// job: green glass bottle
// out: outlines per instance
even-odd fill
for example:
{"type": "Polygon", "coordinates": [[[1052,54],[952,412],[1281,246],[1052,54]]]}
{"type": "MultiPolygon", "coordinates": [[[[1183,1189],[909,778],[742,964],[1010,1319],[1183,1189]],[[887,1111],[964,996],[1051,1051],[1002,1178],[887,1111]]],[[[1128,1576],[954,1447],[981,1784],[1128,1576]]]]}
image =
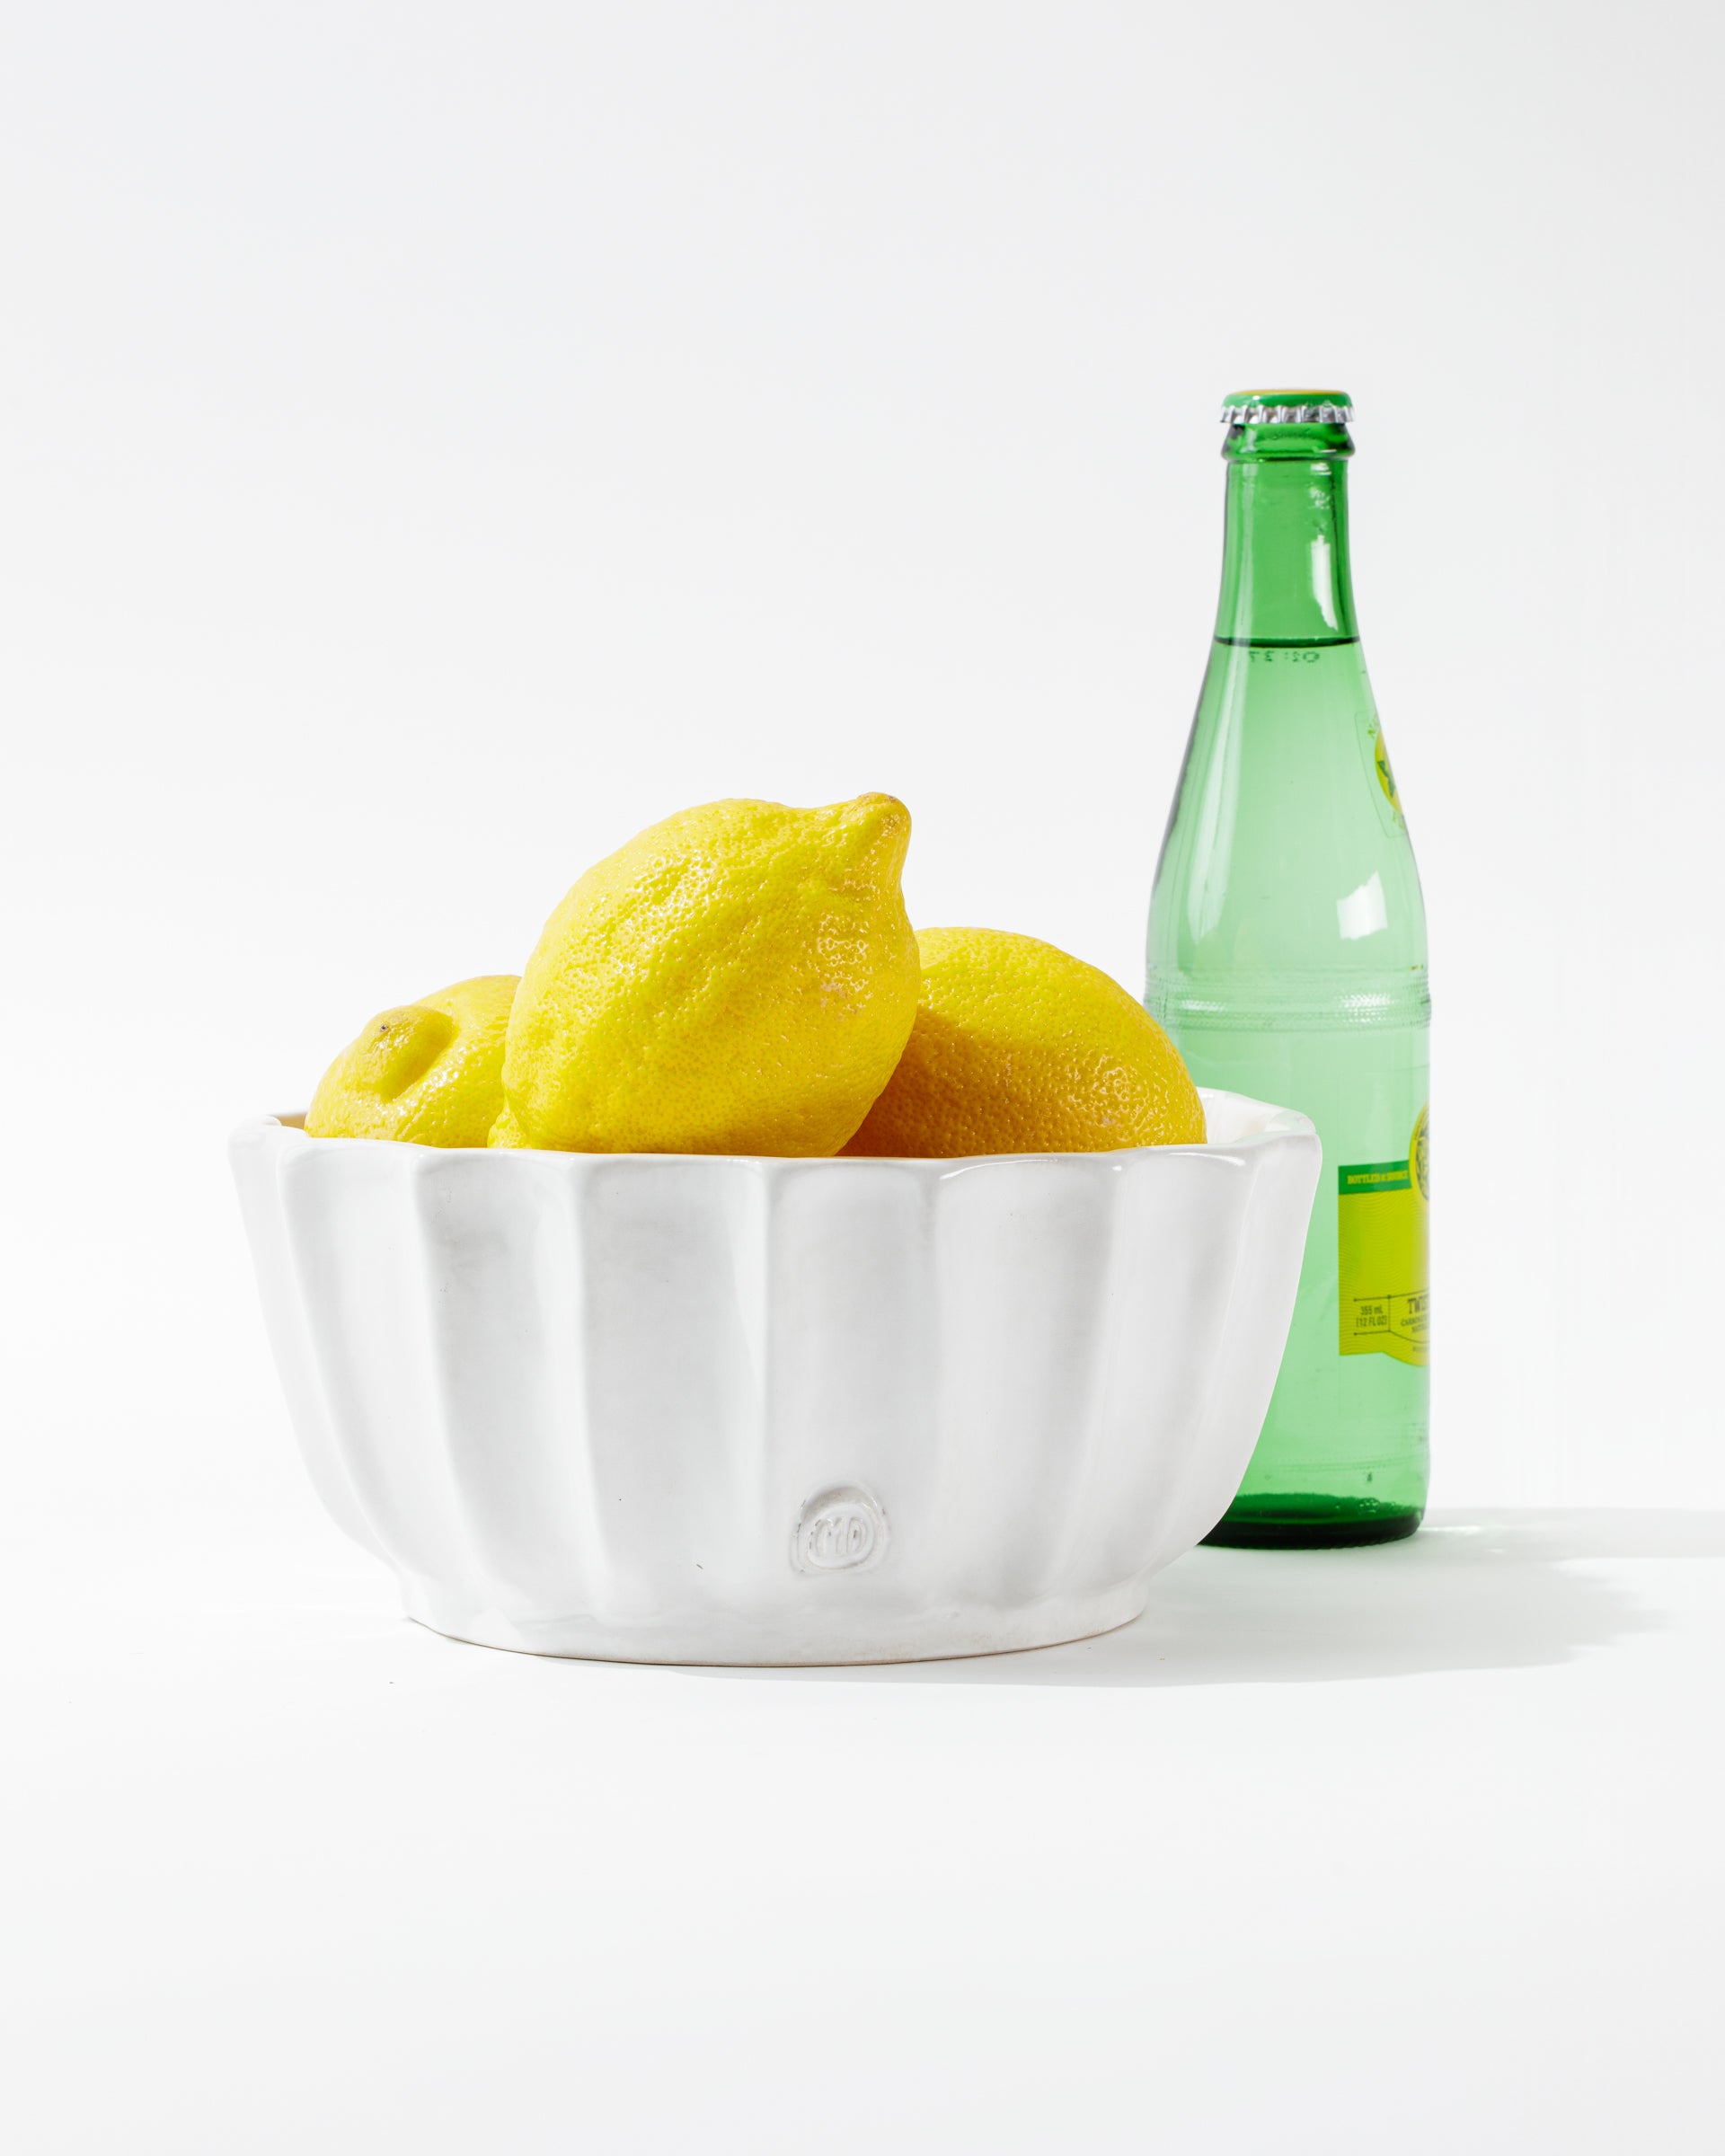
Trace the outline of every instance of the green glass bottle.
{"type": "Polygon", "coordinates": [[[1419,878],[1358,642],[1351,587],[1346,482],[1351,405],[1338,391],[1261,391],[1227,400],[1225,549],[1216,635],[1158,868],[1149,920],[1146,1006],[1178,1044],[1197,1082],[1299,1109],[1315,1122],[1325,1153],[1287,1346],[1268,1416],[1240,1492],[1210,1541],[1275,1548],[1393,1541],[1419,1526],[1428,1488],[1427,1110],[1429,1007],[1424,911],[1419,878]]]}

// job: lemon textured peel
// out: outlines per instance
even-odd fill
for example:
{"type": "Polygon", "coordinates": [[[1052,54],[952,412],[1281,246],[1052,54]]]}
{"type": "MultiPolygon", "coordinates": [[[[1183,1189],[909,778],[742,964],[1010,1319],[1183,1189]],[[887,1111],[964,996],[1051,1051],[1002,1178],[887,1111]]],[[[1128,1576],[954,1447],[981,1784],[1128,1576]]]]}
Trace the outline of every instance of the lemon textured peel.
{"type": "Polygon", "coordinates": [[[1197,1090],[1169,1037],[1128,992],[1101,971],[1035,938],[985,929],[936,929],[918,933],[924,974],[916,1022],[901,1063],[845,1152],[852,1156],[940,1158],[1018,1152],[1092,1151],[1204,1141],[1206,1122],[1197,1090]]]}
{"type": "Polygon", "coordinates": [[[509,1012],[517,987],[517,976],[477,976],[379,1013],[334,1060],[318,1084],[305,1126],[313,1136],[388,1139],[452,1147],[483,1146],[503,1105],[501,1069],[509,1012]]]}
{"type": "Polygon", "coordinates": [[[916,1015],[920,961],[898,885],[911,824],[903,803],[879,792],[817,810],[734,799],[688,809],[648,828],[581,877],[553,915],[525,970],[510,1021],[503,1074],[508,1109],[492,1142],[564,1150],[832,1155],[852,1136],[898,1060],[916,1015]]]}

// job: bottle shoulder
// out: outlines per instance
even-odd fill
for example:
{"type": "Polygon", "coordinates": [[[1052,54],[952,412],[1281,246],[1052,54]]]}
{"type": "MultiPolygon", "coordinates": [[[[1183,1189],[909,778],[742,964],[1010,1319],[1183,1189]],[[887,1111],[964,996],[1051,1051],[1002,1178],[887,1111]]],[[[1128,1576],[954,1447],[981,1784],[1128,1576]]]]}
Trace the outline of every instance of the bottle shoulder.
{"type": "Polygon", "coordinates": [[[1151,914],[1149,958],[1153,977],[1249,976],[1263,985],[1291,978],[1381,982],[1358,993],[1401,998],[1425,972],[1426,936],[1423,900],[1411,844],[1359,647],[1216,647],[1201,694],[1159,864],[1151,914]]]}

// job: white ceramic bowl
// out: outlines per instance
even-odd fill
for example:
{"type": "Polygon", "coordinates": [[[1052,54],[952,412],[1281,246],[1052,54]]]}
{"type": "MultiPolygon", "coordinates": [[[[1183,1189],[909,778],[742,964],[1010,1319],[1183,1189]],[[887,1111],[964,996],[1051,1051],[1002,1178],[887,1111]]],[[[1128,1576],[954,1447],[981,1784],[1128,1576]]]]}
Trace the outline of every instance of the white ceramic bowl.
{"type": "Polygon", "coordinates": [[[940,1657],[1048,1644],[1116,1627],[1142,1610],[1148,1577],[1208,1532],[1239,1485],[1283,1350],[1321,1153],[1311,1123],[1296,1113],[1210,1091],[1207,1145],[929,1162],[465,1151],[309,1137],[293,1118],[263,1118],[236,1131],[231,1150],[272,1345],[307,1468],[335,1521],[395,1569],[411,1617],[467,1641],[551,1654],[663,1662],[810,1664],[940,1657]]]}

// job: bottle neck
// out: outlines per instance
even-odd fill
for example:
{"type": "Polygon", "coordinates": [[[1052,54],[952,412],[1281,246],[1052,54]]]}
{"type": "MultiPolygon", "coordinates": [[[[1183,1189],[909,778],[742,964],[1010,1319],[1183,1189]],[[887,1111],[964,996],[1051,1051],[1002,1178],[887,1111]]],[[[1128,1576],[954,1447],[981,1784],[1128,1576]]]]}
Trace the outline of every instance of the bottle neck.
{"type": "Polygon", "coordinates": [[[1228,445],[1224,568],[1216,630],[1217,640],[1242,644],[1334,644],[1358,641],[1349,562],[1346,460],[1352,451],[1344,429],[1231,429],[1228,445]]]}

